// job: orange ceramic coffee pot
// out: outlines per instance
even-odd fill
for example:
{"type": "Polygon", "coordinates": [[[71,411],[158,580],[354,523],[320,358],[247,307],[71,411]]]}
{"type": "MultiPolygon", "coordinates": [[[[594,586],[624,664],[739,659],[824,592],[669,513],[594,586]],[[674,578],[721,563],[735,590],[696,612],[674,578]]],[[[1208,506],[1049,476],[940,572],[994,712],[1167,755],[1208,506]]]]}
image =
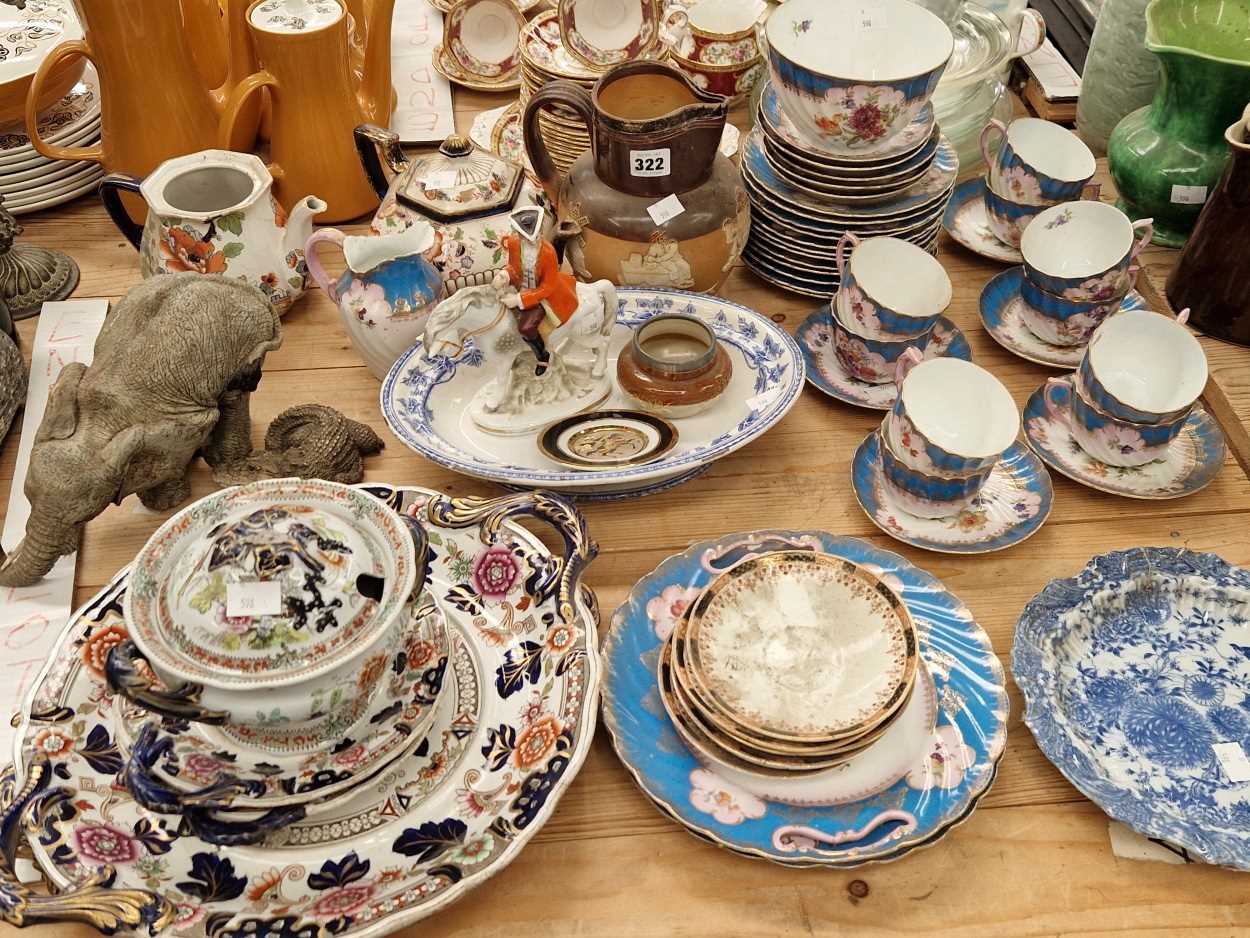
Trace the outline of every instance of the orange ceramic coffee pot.
{"type": "Polygon", "coordinates": [[[375,209],[379,200],[360,163],[354,144],[353,128],[362,123],[388,124],[395,100],[390,67],[391,22],[395,0],[373,0],[368,4],[353,3],[367,22],[356,21],[356,31],[365,35],[362,69],[353,68],[353,46],[349,36],[348,8],[338,0],[315,0],[300,17],[290,17],[274,0],[254,0],[247,12],[247,24],[261,69],[240,82],[227,101],[219,135],[219,147],[238,150],[237,126],[262,89],[269,90],[271,173],[275,180],[274,192],[279,202],[288,208],[310,191],[316,191],[330,207],[317,218],[321,224],[349,220],[375,209]]]}
{"type": "MultiPolygon", "coordinates": [[[[26,129],[34,148],[49,159],[86,160],[102,163],[106,169],[143,177],[167,159],[210,148],[216,144],[220,115],[228,93],[242,76],[256,68],[242,27],[248,0],[224,0],[227,27],[238,40],[231,43],[225,82],[219,88],[210,88],[197,68],[178,0],[73,0],[86,38],[59,44],[42,62],[27,93],[25,113],[26,129]],[[96,64],[101,92],[101,141],[97,147],[65,147],[46,142],[38,136],[37,121],[44,85],[62,70],[64,60],[83,56],[96,64]]],[[[254,143],[260,105],[236,120],[236,132],[245,150],[254,143]],[[244,140],[250,127],[251,139],[244,140]]],[[[127,207],[139,222],[146,215],[142,201],[136,200],[127,207]]]]}

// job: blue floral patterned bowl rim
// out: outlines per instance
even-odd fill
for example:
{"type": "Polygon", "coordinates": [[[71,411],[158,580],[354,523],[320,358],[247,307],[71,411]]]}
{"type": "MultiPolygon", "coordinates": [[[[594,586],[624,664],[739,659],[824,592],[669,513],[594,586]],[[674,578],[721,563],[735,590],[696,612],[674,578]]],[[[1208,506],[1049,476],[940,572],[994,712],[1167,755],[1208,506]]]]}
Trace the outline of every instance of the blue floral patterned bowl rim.
{"type": "Polygon", "coordinates": [[[647,797],[695,836],[744,856],[796,866],[852,867],[867,862],[887,862],[934,842],[965,819],[989,787],[1005,747],[1009,707],[1003,669],[986,634],[963,603],[935,577],[899,555],[858,539],[814,531],[798,532],[777,530],[728,535],[699,543],[667,559],[638,582],[614,615],[604,646],[603,721],[618,757],[647,797]],[[689,773],[703,767],[680,741],[659,701],[653,660],[664,643],[655,630],[645,607],[667,587],[677,585],[696,590],[716,576],[703,563],[717,548],[726,568],[751,553],[752,545],[772,544],[820,550],[898,577],[895,587],[917,620],[921,651],[938,686],[942,723],[953,723],[974,755],[966,777],[949,789],[908,789],[905,779],[875,797],[837,807],[802,807],[766,802],[767,814],[726,824],[691,807],[689,773]],[[908,839],[873,854],[842,859],[782,852],[772,844],[772,825],[781,822],[806,825],[830,832],[851,827],[880,810],[880,799],[903,792],[902,806],[914,812],[921,823],[908,839]]]}
{"type": "Polygon", "coordinates": [[[939,553],[968,555],[994,552],[1014,546],[1035,534],[1048,518],[1053,506],[1053,485],[1044,464],[1025,443],[1018,440],[1006,451],[1000,463],[1019,467],[1026,475],[1027,491],[1040,495],[1041,505],[1036,515],[1014,525],[997,536],[961,545],[935,541],[891,530],[877,522],[876,511],[880,504],[875,491],[874,480],[881,470],[878,432],[874,429],[859,446],[852,460],[852,483],[858,502],[873,523],[890,536],[909,545],[939,553]]]}
{"type": "Polygon", "coordinates": [[[1213,580],[1213,590],[1227,584],[1250,591],[1250,571],[1231,565],[1216,554],[1195,552],[1180,548],[1143,546],[1094,556],[1076,577],[1052,580],[1024,608],[1015,629],[1011,661],[1012,674],[1023,695],[1026,709],[1024,720],[1044,755],[1076,788],[1110,816],[1142,834],[1181,846],[1208,863],[1250,870],[1250,831],[1242,838],[1210,831],[1199,821],[1163,817],[1139,792],[1128,790],[1103,771],[1099,763],[1076,749],[1066,724],[1055,718],[1062,709],[1063,688],[1057,685],[1057,670],[1039,644],[1060,648],[1065,614],[1080,605],[1091,592],[1114,589],[1139,573],[1160,571],[1177,575],[1194,575],[1213,580]]]}

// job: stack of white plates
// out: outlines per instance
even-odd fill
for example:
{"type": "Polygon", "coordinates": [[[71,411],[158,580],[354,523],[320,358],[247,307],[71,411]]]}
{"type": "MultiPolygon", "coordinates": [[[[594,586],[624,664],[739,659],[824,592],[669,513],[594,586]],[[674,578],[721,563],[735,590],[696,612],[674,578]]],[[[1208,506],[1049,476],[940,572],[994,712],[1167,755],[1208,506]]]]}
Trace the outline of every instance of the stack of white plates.
{"type": "MultiPolygon", "coordinates": [[[[4,200],[4,207],[15,216],[54,206],[94,191],[105,170],[96,162],[52,160],[38,153],[32,145],[21,123],[0,127],[0,193],[4,200]]],[[[39,132],[44,141],[65,147],[86,147],[98,145],[100,136],[100,95],[96,71],[88,64],[80,80],[65,97],[40,115],[39,132]]]]}
{"type": "Polygon", "coordinates": [[[801,135],[782,109],[771,83],[764,88],[758,103],[756,125],[743,144],[741,172],[752,206],[751,231],[741,259],[764,280],[797,293],[828,298],[838,291],[839,276],[834,258],[840,237],[849,232],[861,237],[890,236],[910,241],[935,252],[938,232],[960,165],[953,146],[938,129],[932,105],[926,105],[908,127],[890,140],[852,157],[827,153],[801,135]]]}

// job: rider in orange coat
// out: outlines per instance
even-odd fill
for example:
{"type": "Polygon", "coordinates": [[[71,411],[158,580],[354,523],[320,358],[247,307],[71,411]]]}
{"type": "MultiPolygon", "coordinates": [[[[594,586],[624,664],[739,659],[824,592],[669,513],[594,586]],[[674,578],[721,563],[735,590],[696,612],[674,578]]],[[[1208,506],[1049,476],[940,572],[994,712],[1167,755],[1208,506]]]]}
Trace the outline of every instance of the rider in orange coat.
{"type": "Polygon", "coordinates": [[[555,248],[540,236],[544,210],[536,205],[514,210],[509,219],[514,233],[501,237],[501,244],[507,253],[506,273],[509,281],[519,293],[504,299],[505,305],[520,308],[518,328],[523,338],[533,347],[541,361],[546,359],[544,340],[555,329],[566,322],[577,310],[576,280],[572,275],[561,271],[555,248]]]}

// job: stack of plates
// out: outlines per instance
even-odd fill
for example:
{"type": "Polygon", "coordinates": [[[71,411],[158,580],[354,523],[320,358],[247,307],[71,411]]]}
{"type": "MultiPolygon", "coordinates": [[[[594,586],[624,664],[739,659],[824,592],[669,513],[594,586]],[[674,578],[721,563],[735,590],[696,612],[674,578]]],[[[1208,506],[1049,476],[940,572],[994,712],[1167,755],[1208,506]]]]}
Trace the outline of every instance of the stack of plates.
{"type": "MultiPolygon", "coordinates": [[[[540,14],[530,21],[521,33],[521,85],[520,100],[523,107],[538,89],[555,80],[571,81],[590,91],[606,69],[595,69],[578,59],[564,47],[556,10],[551,10],[540,14]]],[[[591,145],[589,131],[584,122],[572,111],[561,106],[549,106],[539,113],[538,122],[541,135],[553,162],[561,174],[565,173],[578,156],[587,151],[591,145]]],[[[661,59],[667,52],[661,44],[650,55],[661,59]]]]}
{"type": "Polygon", "coordinates": [[[904,713],[932,724],[926,675],[914,709],[911,705],[920,670],[915,629],[906,605],[879,577],[849,560],[809,551],[783,551],[762,555],[730,569],[706,587],[670,635],[659,659],[659,694],[672,723],[688,746],[714,764],[753,775],[784,778],[824,773],[843,765],[878,742],[904,713]]]}
{"type": "Polygon", "coordinates": [[[752,230],[742,258],[764,280],[801,294],[825,297],[835,294],[839,284],[834,258],[837,242],[848,231],[863,237],[890,236],[912,241],[931,251],[936,250],[937,233],[958,172],[958,159],[952,145],[939,131],[932,106],[926,106],[906,129],[886,142],[852,156],[828,154],[799,133],[782,108],[771,82],[760,95],[756,126],[744,143],[741,172],[752,203],[752,230]]]}
{"type": "MultiPolygon", "coordinates": [[[[39,154],[31,144],[22,123],[0,127],[0,191],[6,209],[16,215],[54,206],[93,191],[105,171],[96,162],[52,160],[39,154]]],[[[44,141],[66,147],[98,146],[100,134],[100,95],[95,68],[88,63],[81,78],[65,97],[40,115],[39,131],[44,141]]]]}

